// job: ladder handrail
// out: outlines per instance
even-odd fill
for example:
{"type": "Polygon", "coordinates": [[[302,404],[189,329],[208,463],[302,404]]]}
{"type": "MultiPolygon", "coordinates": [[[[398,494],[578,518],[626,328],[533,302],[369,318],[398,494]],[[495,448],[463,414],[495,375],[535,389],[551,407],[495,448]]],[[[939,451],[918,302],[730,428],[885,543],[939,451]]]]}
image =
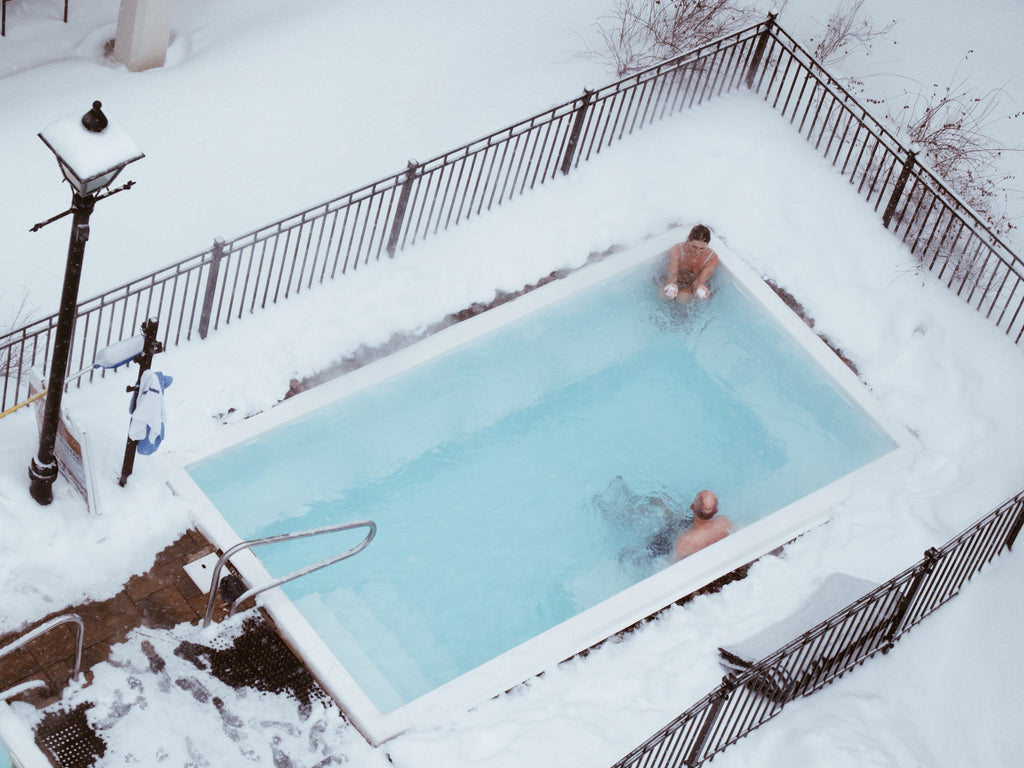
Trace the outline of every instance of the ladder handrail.
{"type": "Polygon", "coordinates": [[[208,627],[211,622],[222,567],[232,555],[241,550],[264,544],[274,543],[360,527],[369,527],[369,532],[359,544],[341,553],[300,569],[245,592],[232,602],[228,616],[233,615],[241,602],[260,593],[352,556],[366,548],[376,536],[377,524],[369,519],[296,532],[275,535],[253,540],[243,541],[231,547],[220,556],[213,570],[209,595],[203,626],[208,627]]]}
{"type": "MultiPolygon", "coordinates": [[[[84,623],[79,615],[72,613],[56,617],[31,630],[4,647],[0,649],[0,658],[19,650],[30,642],[60,625],[71,623],[75,624],[76,630],[76,637],[75,660],[72,672],[71,679],[77,681],[80,671],[83,651],[84,623]]],[[[0,701],[6,700],[7,697],[12,696],[38,686],[34,683],[46,684],[41,681],[29,681],[31,682],[17,685],[0,693],[0,701]]]]}

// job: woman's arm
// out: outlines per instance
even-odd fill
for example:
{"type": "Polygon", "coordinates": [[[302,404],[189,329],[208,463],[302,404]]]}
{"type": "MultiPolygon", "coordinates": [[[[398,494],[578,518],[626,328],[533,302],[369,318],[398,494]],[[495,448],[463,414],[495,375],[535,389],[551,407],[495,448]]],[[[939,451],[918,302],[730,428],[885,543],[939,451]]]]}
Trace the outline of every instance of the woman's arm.
{"type": "Polygon", "coordinates": [[[669,254],[669,260],[667,282],[666,284],[678,284],[678,279],[682,258],[682,245],[677,243],[671,247],[669,254]]]}

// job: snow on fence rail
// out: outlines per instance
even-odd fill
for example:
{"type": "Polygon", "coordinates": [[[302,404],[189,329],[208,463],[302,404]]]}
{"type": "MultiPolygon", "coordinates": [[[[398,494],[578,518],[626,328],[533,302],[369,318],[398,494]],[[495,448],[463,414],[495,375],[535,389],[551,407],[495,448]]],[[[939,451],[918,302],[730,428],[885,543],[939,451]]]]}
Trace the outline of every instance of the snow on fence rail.
{"type": "MultiPolygon", "coordinates": [[[[380,260],[570,171],[635,130],[743,86],[754,91],[798,128],[878,210],[883,206],[883,224],[899,235],[930,269],[1019,343],[1024,332],[1024,265],[968,206],[938,180],[769,16],[767,20],[577,98],[422,163],[410,162],[405,170],[202,252],[80,303],[71,350],[72,369],[87,368],[98,349],[132,334],[149,316],[158,318],[165,346],[178,345],[298,293],[380,260]]],[[[0,336],[0,412],[24,397],[25,373],[33,367],[47,367],[52,351],[56,314],[0,336]]]]}
{"type": "Polygon", "coordinates": [[[1011,549],[1024,521],[1024,490],[941,547],[929,549],[922,560],[739,673],[728,673],[716,688],[614,764],[613,768],[693,768],[706,762],[778,714],[790,700],[813,693],[880,652],[887,653],[896,641],[932,612],[956,595],[973,575],[1004,550],[1011,549]]]}

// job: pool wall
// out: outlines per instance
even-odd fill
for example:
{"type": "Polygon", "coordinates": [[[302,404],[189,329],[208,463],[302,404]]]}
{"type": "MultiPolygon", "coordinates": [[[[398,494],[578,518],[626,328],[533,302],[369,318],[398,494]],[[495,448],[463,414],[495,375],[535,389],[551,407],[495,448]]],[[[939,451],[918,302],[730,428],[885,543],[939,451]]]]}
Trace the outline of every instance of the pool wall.
{"type": "MultiPolygon", "coordinates": [[[[415,725],[433,724],[447,710],[466,710],[517,685],[617,633],[718,578],[774,550],[829,519],[831,508],[846,498],[855,484],[890,474],[906,457],[906,447],[914,443],[905,429],[889,421],[851,370],[734,254],[716,244],[723,268],[734,278],[738,288],[762,306],[796,343],[809,352],[844,394],[882,429],[899,448],[751,525],[741,528],[719,543],[669,567],[392,712],[381,714],[281,589],[269,590],[258,601],[271,614],[281,633],[364,736],[376,745],[415,725]]],[[[654,258],[662,258],[681,233],[676,231],[653,238],[627,252],[616,254],[487,312],[446,329],[421,342],[286,401],[266,412],[230,427],[200,455],[165,454],[158,462],[172,490],[193,502],[196,525],[222,551],[239,542],[240,538],[187,473],[187,467],[355,392],[374,385],[575,292],[613,278],[654,258]]],[[[263,584],[271,578],[255,554],[245,550],[231,560],[248,584],[263,584]]]]}
{"type": "Polygon", "coordinates": [[[13,768],[52,768],[52,764],[36,745],[30,728],[13,711],[10,705],[5,702],[0,702],[0,766],[6,766],[4,752],[13,768]]]}

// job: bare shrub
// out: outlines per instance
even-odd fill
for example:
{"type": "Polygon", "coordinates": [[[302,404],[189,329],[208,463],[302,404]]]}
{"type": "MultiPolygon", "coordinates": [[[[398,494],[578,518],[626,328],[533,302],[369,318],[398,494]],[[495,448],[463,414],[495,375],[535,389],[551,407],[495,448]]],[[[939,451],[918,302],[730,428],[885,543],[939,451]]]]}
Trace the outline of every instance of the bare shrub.
{"type": "Polygon", "coordinates": [[[595,24],[600,40],[599,48],[590,48],[588,55],[605,62],[618,76],[625,76],[695,48],[761,19],[763,15],[750,0],[617,0],[612,12],[595,24]]]}
{"type": "Polygon", "coordinates": [[[10,338],[4,337],[28,323],[34,311],[28,304],[28,291],[24,290],[19,301],[15,302],[10,312],[9,319],[0,322],[0,379],[7,378],[16,381],[20,381],[31,366],[31,360],[20,338],[16,335],[10,338]]]}
{"type": "MultiPolygon", "coordinates": [[[[969,77],[960,75],[959,66],[947,85],[932,84],[930,91],[922,88],[914,92],[904,92],[905,102],[897,111],[888,110],[887,117],[904,139],[917,146],[922,161],[941,178],[969,205],[980,213],[997,234],[1004,234],[1016,227],[1007,214],[1008,184],[1015,176],[1000,169],[1000,159],[1005,152],[1020,152],[1022,147],[1007,147],[989,133],[997,121],[1019,119],[1024,112],[1005,114],[1000,108],[1003,92],[1000,87],[983,92],[969,83],[969,77]]],[[[961,63],[966,62],[972,51],[968,51],[961,63]]]]}
{"type": "Polygon", "coordinates": [[[842,0],[830,15],[820,36],[812,37],[810,42],[815,43],[813,54],[820,63],[827,67],[833,67],[843,62],[851,54],[856,51],[870,52],[875,42],[891,32],[897,23],[894,19],[881,28],[877,28],[869,17],[863,13],[864,0],[842,0]]]}

